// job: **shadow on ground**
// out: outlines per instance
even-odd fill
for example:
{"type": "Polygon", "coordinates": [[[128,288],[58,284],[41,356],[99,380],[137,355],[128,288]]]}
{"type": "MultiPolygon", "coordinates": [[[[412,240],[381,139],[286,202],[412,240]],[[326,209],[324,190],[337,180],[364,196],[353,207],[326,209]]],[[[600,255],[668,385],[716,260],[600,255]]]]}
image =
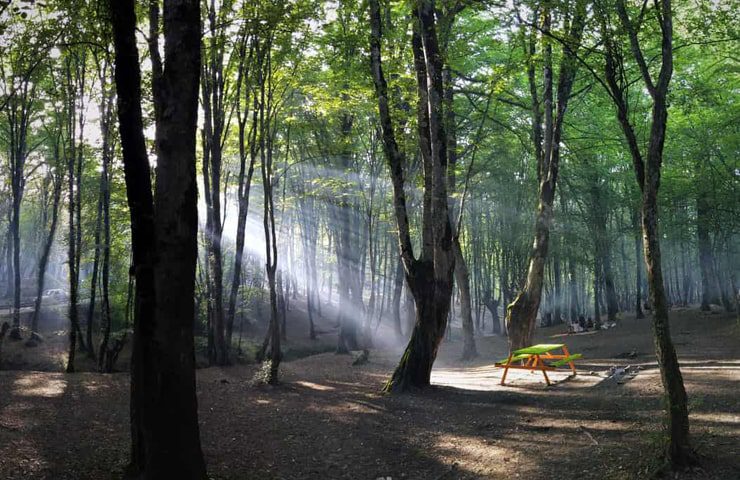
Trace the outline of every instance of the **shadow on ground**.
{"type": "MultiPolygon", "coordinates": [[[[575,352],[585,352],[578,376],[568,379],[568,372],[552,375],[557,383],[548,389],[539,373],[510,372],[512,385],[499,386],[501,371],[492,364],[506,352],[503,339],[479,338],[480,359],[465,363],[459,361],[459,343],[444,343],[433,379],[436,386],[420,395],[386,396],[378,392],[398,359],[397,353],[373,351],[368,364],[352,368],[350,357],[323,354],[284,364],[283,384],[277,388],[251,386],[254,366],[203,369],[197,372],[202,444],[213,479],[451,479],[581,479],[622,480],[648,478],[660,442],[662,417],[660,380],[650,348],[649,322],[626,321],[618,328],[588,336],[558,337],[575,352]],[[643,367],[635,378],[623,384],[603,382],[608,366],[629,364],[643,367]],[[619,358],[621,352],[634,352],[633,358],[619,358]]],[[[128,451],[128,375],[65,374],[17,371],[0,373],[0,479],[104,479],[120,477],[128,451]]],[[[683,473],[679,478],[730,479],[740,478],[740,407],[737,394],[740,377],[737,330],[730,318],[700,316],[673,318],[674,330],[690,340],[678,347],[690,400],[693,441],[704,457],[704,470],[683,473]]],[[[557,327],[540,331],[543,340],[558,334],[557,327]]]]}

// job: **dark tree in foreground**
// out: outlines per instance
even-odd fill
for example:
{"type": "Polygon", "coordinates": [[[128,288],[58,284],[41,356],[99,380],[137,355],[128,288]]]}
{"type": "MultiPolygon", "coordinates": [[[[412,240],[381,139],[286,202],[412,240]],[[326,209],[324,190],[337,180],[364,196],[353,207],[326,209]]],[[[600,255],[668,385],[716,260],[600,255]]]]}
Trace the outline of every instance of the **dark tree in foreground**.
{"type": "Polygon", "coordinates": [[[640,146],[635,127],[631,122],[630,104],[627,100],[627,94],[630,83],[625,76],[625,58],[618,38],[613,35],[612,20],[603,5],[599,10],[601,28],[605,49],[605,62],[604,71],[605,85],[615,105],[617,117],[631,153],[637,182],[642,194],[641,219],[643,246],[649,289],[649,297],[653,312],[653,326],[656,354],[663,383],[668,414],[668,430],[669,438],[666,455],[667,461],[673,466],[683,466],[695,462],[695,457],[689,442],[689,424],[686,392],[675,349],[670,336],[668,309],[661,264],[660,236],[658,230],[658,194],[668,113],[667,97],[673,70],[673,44],[672,9],[670,0],[656,1],[653,7],[644,4],[636,22],[631,18],[623,0],[618,0],[616,4],[618,23],[628,36],[631,58],[638,66],[642,79],[652,101],[651,121],[647,153],[640,146]],[[638,35],[643,22],[657,20],[661,37],[660,69],[656,81],[650,72],[638,35]]]}
{"type": "Polygon", "coordinates": [[[156,198],[152,193],[150,170],[143,131],[141,100],[141,79],[135,35],[136,23],[134,0],[110,1],[116,58],[115,79],[118,96],[118,116],[128,202],[131,214],[133,265],[136,282],[136,296],[131,377],[131,418],[132,452],[127,475],[131,478],[159,479],[163,478],[206,479],[206,471],[200,444],[195,383],[193,330],[195,273],[197,254],[197,199],[195,149],[195,138],[200,60],[200,3],[196,0],[164,2],[165,61],[155,89],[154,102],[157,107],[156,136],[157,163],[156,198]]]}
{"type": "Polygon", "coordinates": [[[399,364],[385,388],[386,392],[399,392],[429,386],[432,367],[446,328],[453,285],[454,258],[452,228],[449,217],[447,183],[447,144],[443,122],[443,108],[442,61],[437,38],[433,1],[419,0],[413,3],[414,28],[412,42],[419,100],[417,112],[419,141],[424,170],[424,182],[421,251],[419,258],[415,257],[410,231],[405,190],[404,156],[397,143],[390,111],[390,102],[381,60],[381,18],[379,1],[371,0],[370,5],[371,39],[371,67],[378,103],[385,155],[389,165],[393,189],[393,201],[398,230],[399,247],[407,282],[413,296],[416,309],[416,321],[408,344],[399,364]]]}

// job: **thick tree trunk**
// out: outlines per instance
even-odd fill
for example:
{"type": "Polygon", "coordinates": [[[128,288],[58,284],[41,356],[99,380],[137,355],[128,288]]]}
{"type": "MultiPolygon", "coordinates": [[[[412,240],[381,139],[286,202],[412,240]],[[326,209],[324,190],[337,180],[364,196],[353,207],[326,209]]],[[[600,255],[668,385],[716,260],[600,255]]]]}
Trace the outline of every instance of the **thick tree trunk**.
{"type": "Polygon", "coordinates": [[[154,103],[162,114],[157,120],[157,152],[156,219],[148,157],[143,132],[139,60],[135,36],[136,22],[134,0],[110,1],[116,56],[115,78],[118,96],[118,114],[129,208],[131,213],[133,268],[136,278],[136,296],[131,376],[131,417],[132,455],[127,474],[129,478],[172,478],[205,480],[206,474],[200,443],[195,390],[193,327],[195,313],[193,308],[195,269],[197,257],[197,204],[195,164],[195,141],[200,53],[200,17],[198,1],[165,1],[165,44],[166,66],[154,103]]]}
{"type": "Polygon", "coordinates": [[[421,291],[414,295],[416,310],[416,321],[408,344],[401,359],[392,376],[384,388],[386,392],[402,392],[426,387],[430,385],[431,370],[437,354],[438,349],[445,332],[449,310],[449,300],[445,301],[444,297],[449,298],[452,293],[452,281],[448,285],[429,282],[419,287],[421,291]]]}
{"type": "Polygon", "coordinates": [[[602,259],[602,264],[604,279],[604,287],[606,296],[607,316],[609,322],[616,322],[619,310],[619,306],[615,286],[612,270],[611,253],[607,244],[607,248],[602,259]]]}
{"type": "MultiPolygon", "coordinates": [[[[550,39],[546,37],[549,31],[551,14],[549,10],[544,12],[543,34],[544,62],[543,80],[545,85],[543,99],[545,118],[543,146],[535,145],[538,155],[539,202],[535,222],[535,239],[530,253],[528,270],[524,287],[515,299],[507,308],[506,324],[508,332],[510,351],[522,348],[531,344],[542,293],[544,268],[548,252],[550,229],[553,217],[553,204],[559,168],[560,150],[563,122],[578,64],[574,57],[578,49],[585,24],[586,12],[584,0],[579,0],[575,6],[568,36],[573,42],[564,52],[560,65],[557,89],[557,104],[553,113],[551,45],[550,39]]],[[[538,116],[538,105],[535,101],[533,115],[538,116]]]]}
{"type": "Polygon", "coordinates": [[[371,42],[371,66],[378,102],[385,155],[390,167],[393,187],[393,196],[401,257],[404,263],[404,270],[416,304],[417,318],[408,346],[392,377],[385,387],[385,392],[401,392],[428,386],[438,346],[444,335],[451,299],[454,272],[453,233],[449,218],[447,184],[447,145],[442,114],[442,61],[437,39],[433,6],[430,0],[417,0],[414,5],[414,27],[412,43],[420,103],[418,108],[420,144],[424,166],[424,196],[422,218],[422,250],[420,259],[415,259],[411,240],[404,187],[403,156],[398,148],[390,114],[386,83],[381,65],[381,22],[379,1],[370,0],[371,42]]]}

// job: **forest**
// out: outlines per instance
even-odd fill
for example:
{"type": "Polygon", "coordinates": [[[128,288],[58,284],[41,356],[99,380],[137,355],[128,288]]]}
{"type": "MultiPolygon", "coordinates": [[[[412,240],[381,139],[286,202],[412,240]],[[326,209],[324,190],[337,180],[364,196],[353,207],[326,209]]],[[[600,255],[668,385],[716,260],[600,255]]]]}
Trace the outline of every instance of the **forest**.
{"type": "Polygon", "coordinates": [[[729,0],[0,0],[0,479],[555,479],[738,479],[740,469],[740,1],[729,0]]]}

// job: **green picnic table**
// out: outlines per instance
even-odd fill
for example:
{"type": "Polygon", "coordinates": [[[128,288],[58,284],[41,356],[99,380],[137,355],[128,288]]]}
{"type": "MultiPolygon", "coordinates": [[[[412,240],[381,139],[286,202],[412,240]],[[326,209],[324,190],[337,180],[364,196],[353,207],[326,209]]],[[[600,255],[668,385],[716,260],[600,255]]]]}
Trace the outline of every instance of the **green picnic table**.
{"type": "Polygon", "coordinates": [[[509,369],[541,370],[548,386],[552,385],[546,371],[553,371],[562,366],[569,365],[573,375],[576,375],[574,360],[581,358],[582,354],[578,353],[574,354],[570,354],[565,344],[539,344],[512,351],[509,355],[507,359],[497,362],[495,366],[504,368],[504,372],[500,384],[503,386],[509,369]],[[563,353],[553,353],[559,350],[563,353]]]}

